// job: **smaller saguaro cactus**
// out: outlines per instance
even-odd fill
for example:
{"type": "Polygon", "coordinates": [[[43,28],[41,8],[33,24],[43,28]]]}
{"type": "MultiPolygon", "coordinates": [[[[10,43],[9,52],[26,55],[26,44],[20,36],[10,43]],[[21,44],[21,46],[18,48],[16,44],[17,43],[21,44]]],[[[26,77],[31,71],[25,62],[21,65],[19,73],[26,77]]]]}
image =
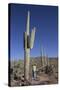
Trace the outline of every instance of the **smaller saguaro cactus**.
{"type": "Polygon", "coordinates": [[[49,61],[48,56],[47,56],[44,48],[41,48],[41,66],[46,67],[44,66],[49,66],[49,61]]]}
{"type": "Polygon", "coordinates": [[[44,67],[45,65],[44,53],[44,50],[41,46],[41,66],[44,67]]]}
{"type": "Polygon", "coordinates": [[[32,49],[34,44],[35,34],[35,29],[34,27],[31,33],[31,36],[29,32],[30,28],[30,12],[28,11],[27,24],[27,30],[28,31],[24,32],[24,76],[25,80],[29,80],[29,75],[30,71],[29,73],[30,61],[30,49],[32,49]]]}

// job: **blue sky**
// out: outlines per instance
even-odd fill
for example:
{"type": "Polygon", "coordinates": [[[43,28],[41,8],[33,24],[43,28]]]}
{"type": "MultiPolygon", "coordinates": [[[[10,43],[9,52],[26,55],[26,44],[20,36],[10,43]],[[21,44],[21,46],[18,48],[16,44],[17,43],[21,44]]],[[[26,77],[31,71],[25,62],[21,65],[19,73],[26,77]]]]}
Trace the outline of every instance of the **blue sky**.
{"type": "Polygon", "coordinates": [[[32,48],[30,55],[31,53],[31,57],[36,57],[41,55],[41,45],[44,48],[45,52],[48,56],[49,57],[57,57],[58,55],[58,7],[56,6],[49,6],[31,5],[11,4],[10,10],[11,9],[10,13],[10,17],[9,15],[11,21],[10,22],[10,56],[11,60],[15,59],[14,60],[22,59],[24,58],[24,54],[23,41],[23,32],[27,31],[26,30],[27,16],[27,12],[30,11],[30,31],[31,31],[33,27],[37,27],[36,28],[35,40],[33,50],[32,48]]]}

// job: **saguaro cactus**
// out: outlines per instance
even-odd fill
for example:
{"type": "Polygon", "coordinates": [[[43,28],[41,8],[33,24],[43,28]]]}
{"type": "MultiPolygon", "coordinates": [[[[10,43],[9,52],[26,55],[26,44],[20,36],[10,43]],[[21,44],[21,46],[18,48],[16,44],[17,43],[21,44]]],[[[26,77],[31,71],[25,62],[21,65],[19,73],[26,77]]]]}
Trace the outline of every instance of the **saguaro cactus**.
{"type": "Polygon", "coordinates": [[[48,65],[48,59],[46,55],[46,53],[44,49],[44,48],[41,47],[41,66],[45,67],[46,66],[48,65]]]}
{"type": "Polygon", "coordinates": [[[32,49],[34,44],[35,32],[35,28],[32,30],[31,37],[29,32],[30,28],[30,12],[28,11],[27,24],[27,29],[25,33],[24,31],[24,76],[25,80],[29,80],[29,73],[30,61],[30,49],[32,49]]]}
{"type": "Polygon", "coordinates": [[[44,55],[44,51],[42,47],[41,48],[41,66],[44,67],[45,65],[44,55]]]}

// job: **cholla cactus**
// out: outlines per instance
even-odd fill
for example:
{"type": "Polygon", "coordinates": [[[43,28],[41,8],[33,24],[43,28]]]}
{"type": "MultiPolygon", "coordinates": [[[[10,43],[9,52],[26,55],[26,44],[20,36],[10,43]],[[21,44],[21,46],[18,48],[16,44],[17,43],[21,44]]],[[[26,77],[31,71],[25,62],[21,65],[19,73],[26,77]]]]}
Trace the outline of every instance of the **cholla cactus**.
{"type": "Polygon", "coordinates": [[[34,44],[35,32],[35,27],[32,31],[30,36],[29,34],[30,24],[30,12],[28,11],[27,24],[27,30],[28,31],[24,32],[24,76],[25,80],[29,80],[29,72],[30,60],[30,49],[32,49],[34,44]]]}

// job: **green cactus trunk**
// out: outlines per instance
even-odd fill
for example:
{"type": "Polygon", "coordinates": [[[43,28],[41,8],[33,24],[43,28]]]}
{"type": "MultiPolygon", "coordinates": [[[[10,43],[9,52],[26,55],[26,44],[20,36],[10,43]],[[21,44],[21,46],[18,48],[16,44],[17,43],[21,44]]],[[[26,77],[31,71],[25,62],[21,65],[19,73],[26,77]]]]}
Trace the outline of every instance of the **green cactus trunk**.
{"type": "Polygon", "coordinates": [[[25,58],[24,63],[24,74],[25,80],[29,80],[29,74],[30,62],[30,49],[26,49],[25,51],[24,60],[25,58]]]}

